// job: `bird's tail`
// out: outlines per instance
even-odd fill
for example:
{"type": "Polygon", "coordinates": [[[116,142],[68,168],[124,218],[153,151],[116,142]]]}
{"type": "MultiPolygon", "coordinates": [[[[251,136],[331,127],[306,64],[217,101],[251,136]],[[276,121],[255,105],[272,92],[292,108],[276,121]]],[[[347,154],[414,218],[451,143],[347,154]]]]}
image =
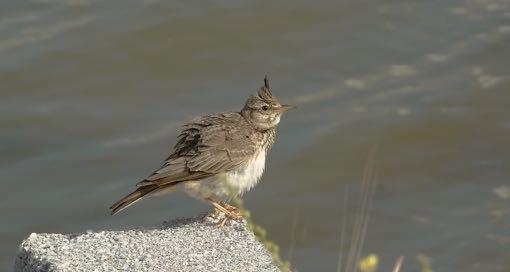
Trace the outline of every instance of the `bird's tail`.
{"type": "Polygon", "coordinates": [[[150,185],[141,186],[134,191],[128,195],[124,197],[115,203],[110,207],[111,213],[111,215],[113,215],[128,207],[144,197],[145,196],[154,192],[162,188],[158,185],[154,184],[150,184],[150,185]]]}

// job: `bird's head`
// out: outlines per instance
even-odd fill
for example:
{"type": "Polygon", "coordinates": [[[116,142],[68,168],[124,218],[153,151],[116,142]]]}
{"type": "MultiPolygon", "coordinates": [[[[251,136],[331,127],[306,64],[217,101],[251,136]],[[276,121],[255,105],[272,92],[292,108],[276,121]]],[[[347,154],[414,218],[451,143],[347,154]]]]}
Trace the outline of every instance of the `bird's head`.
{"type": "Polygon", "coordinates": [[[295,107],[294,106],[288,105],[283,105],[278,101],[276,97],[272,95],[267,77],[264,77],[264,86],[255,94],[249,97],[245,104],[245,105],[241,112],[244,117],[259,130],[267,130],[277,126],[283,113],[295,107]]]}

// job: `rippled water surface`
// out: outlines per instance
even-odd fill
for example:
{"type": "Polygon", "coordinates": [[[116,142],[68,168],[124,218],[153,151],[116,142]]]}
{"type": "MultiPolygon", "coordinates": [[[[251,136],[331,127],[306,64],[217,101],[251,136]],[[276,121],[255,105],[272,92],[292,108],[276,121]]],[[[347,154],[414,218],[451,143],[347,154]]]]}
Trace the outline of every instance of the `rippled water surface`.
{"type": "Polygon", "coordinates": [[[89,229],[121,229],[158,226],[163,220],[208,211],[210,207],[179,194],[143,201],[119,216],[109,217],[107,207],[157,167],[170,151],[183,121],[200,114],[241,108],[247,96],[261,84],[263,76],[268,73],[275,93],[282,101],[297,104],[300,108],[284,117],[280,127],[278,140],[268,159],[267,170],[260,184],[244,197],[257,223],[267,229],[269,237],[279,244],[283,254],[299,271],[336,271],[342,221],[352,228],[359,202],[362,173],[370,148],[377,146],[378,183],[362,255],[378,254],[382,271],[389,271],[398,257],[404,255],[404,271],[418,271],[426,257],[435,271],[509,271],[510,259],[510,2],[501,0],[403,1],[230,1],[182,3],[167,1],[144,1],[43,0],[0,2],[0,177],[2,193],[0,200],[0,270],[11,270],[18,244],[32,232],[82,232],[89,229]]]}

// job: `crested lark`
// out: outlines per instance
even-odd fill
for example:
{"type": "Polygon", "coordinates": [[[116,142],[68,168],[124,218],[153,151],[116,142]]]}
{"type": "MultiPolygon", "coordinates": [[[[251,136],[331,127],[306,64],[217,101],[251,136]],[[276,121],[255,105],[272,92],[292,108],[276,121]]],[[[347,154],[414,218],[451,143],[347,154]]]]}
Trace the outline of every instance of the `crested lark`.
{"type": "Polygon", "coordinates": [[[223,226],[228,219],[241,219],[242,215],[236,208],[226,203],[234,197],[243,194],[255,186],[264,171],[266,155],[274,142],[276,134],[276,128],[283,113],[294,106],[282,105],[271,92],[267,77],[264,80],[264,86],[254,95],[250,96],[240,112],[228,112],[208,115],[200,117],[186,124],[179,136],[173,152],[164,162],[162,166],[147,178],[137,183],[137,189],[114,204],[110,207],[112,215],[117,213],[146,196],[180,190],[196,198],[206,200],[214,207],[216,212],[224,213],[225,217],[219,222],[218,226],[223,226]]]}

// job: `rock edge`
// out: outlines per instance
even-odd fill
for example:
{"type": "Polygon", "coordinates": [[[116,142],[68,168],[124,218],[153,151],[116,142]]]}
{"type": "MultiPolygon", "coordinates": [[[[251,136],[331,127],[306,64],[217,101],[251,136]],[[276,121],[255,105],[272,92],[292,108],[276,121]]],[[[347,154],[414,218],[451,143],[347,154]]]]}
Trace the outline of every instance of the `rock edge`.
{"type": "Polygon", "coordinates": [[[273,262],[270,254],[247,227],[245,222],[230,221],[225,227],[220,229],[214,226],[217,220],[206,216],[192,218],[176,219],[157,229],[89,232],[80,234],[39,234],[33,233],[21,243],[15,262],[14,271],[18,272],[49,271],[61,272],[66,271],[280,271],[273,262]]]}

